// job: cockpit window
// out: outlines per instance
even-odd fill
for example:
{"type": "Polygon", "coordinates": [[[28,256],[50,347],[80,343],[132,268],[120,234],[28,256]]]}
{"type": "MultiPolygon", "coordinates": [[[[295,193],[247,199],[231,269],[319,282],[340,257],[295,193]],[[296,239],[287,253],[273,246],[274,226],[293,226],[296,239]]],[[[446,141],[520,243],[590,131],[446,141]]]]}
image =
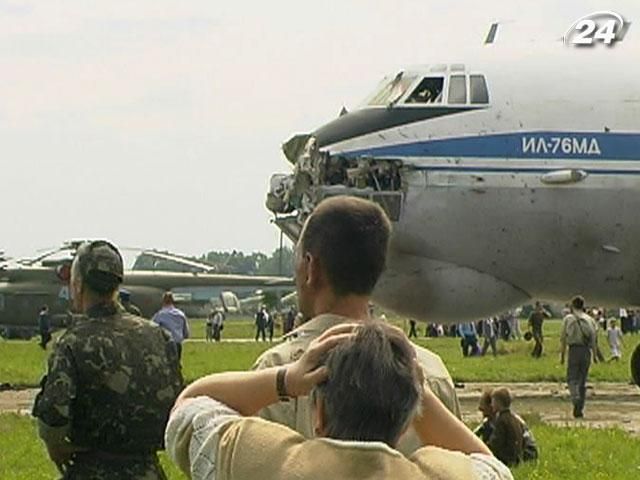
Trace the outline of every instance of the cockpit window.
{"type": "Polygon", "coordinates": [[[397,102],[416,79],[416,75],[405,75],[403,71],[398,74],[391,81],[384,83],[382,87],[375,93],[367,103],[370,105],[386,105],[397,102]]]}
{"type": "Polygon", "coordinates": [[[472,104],[489,104],[489,96],[486,81],[484,75],[470,75],[470,98],[472,104]]]}
{"type": "Polygon", "coordinates": [[[442,95],[444,83],[444,77],[425,77],[407,99],[405,103],[414,104],[419,104],[442,103],[442,95]]]}
{"type": "Polygon", "coordinates": [[[466,77],[463,75],[454,75],[450,77],[449,85],[448,100],[448,104],[466,104],[467,100],[466,83],[466,77]]]}

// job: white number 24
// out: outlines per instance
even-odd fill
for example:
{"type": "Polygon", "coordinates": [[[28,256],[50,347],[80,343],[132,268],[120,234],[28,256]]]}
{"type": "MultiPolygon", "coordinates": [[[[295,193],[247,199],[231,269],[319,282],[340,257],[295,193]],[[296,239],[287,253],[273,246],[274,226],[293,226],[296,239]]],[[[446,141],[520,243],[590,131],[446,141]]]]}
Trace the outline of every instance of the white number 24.
{"type": "Polygon", "coordinates": [[[608,20],[605,24],[598,28],[598,24],[593,20],[589,19],[585,19],[580,21],[576,24],[575,29],[578,33],[572,43],[579,45],[592,45],[595,39],[600,41],[609,46],[616,36],[616,20],[608,20]]]}

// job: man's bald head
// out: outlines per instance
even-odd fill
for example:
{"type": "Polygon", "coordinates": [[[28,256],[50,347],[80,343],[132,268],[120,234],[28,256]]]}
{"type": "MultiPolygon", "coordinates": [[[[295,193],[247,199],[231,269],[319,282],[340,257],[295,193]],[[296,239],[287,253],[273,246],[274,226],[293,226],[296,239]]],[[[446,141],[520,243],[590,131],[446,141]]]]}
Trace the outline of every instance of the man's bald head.
{"type": "Polygon", "coordinates": [[[310,254],[317,259],[334,293],[339,296],[354,295],[370,295],[385,267],[387,251],[391,229],[391,224],[387,216],[380,206],[372,202],[355,197],[337,196],[325,200],[318,205],[305,224],[299,243],[299,254],[310,254]]]}

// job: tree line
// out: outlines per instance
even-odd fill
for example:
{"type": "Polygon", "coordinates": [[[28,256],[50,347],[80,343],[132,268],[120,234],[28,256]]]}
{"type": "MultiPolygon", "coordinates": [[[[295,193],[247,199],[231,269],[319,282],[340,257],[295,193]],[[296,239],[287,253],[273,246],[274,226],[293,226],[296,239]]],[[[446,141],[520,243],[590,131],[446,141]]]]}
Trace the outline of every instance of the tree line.
{"type": "Polygon", "coordinates": [[[210,251],[196,260],[215,266],[217,273],[241,274],[246,275],[279,275],[291,277],[294,273],[294,249],[286,246],[281,249],[276,249],[269,255],[259,252],[254,252],[250,254],[235,250],[231,251],[210,251]]]}

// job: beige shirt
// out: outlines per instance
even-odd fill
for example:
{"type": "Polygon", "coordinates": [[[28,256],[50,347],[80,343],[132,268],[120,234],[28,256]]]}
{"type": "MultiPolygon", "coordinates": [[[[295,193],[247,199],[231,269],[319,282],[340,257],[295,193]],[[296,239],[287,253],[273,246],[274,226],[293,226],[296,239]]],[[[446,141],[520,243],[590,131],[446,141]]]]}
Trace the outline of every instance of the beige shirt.
{"type": "MultiPolygon", "coordinates": [[[[283,365],[297,360],[308,347],[310,343],[326,330],[338,324],[354,321],[345,317],[331,314],[323,314],[313,319],[296,329],[290,340],[280,344],[266,351],[258,358],[253,367],[254,370],[283,365]]],[[[447,408],[459,418],[460,414],[460,408],[453,383],[448,371],[439,356],[424,348],[414,345],[419,363],[423,368],[428,386],[447,408]]],[[[285,425],[298,432],[307,438],[314,438],[312,408],[309,397],[300,397],[287,402],[278,402],[258,412],[262,418],[285,425]]],[[[408,456],[422,445],[412,428],[400,439],[397,449],[408,456]]]]}
{"type": "Polygon", "coordinates": [[[430,479],[434,480],[513,480],[509,469],[493,456],[481,454],[466,455],[434,447],[421,448],[408,458],[381,442],[344,441],[325,438],[307,439],[287,427],[253,417],[243,417],[222,403],[207,397],[198,397],[184,402],[172,412],[166,429],[165,440],[167,452],[174,462],[194,480],[327,480],[396,480],[430,479]]]}
{"type": "Polygon", "coordinates": [[[582,345],[592,347],[595,345],[596,337],[596,331],[594,330],[595,322],[587,313],[576,311],[564,317],[561,332],[561,342],[567,345],[582,345]]]}

